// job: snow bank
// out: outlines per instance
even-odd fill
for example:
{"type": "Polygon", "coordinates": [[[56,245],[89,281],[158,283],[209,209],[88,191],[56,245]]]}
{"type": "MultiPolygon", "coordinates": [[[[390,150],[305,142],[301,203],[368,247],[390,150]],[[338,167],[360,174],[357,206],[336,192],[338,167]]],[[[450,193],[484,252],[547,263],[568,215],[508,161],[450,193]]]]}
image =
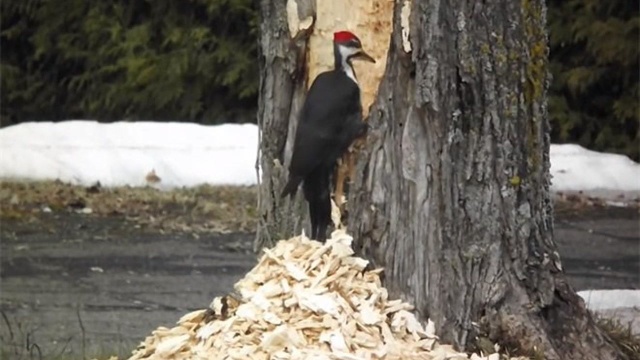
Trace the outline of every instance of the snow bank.
{"type": "Polygon", "coordinates": [[[251,124],[245,125],[230,124],[211,126],[187,123],[123,122],[103,124],[92,121],[68,121],[64,122],[23,123],[0,130],[0,178],[46,180],[58,179],[65,182],[87,185],[100,181],[103,186],[145,186],[145,176],[154,169],[161,180],[159,184],[164,187],[194,186],[206,183],[219,185],[224,184],[248,185],[256,182],[255,163],[257,154],[258,138],[257,126],[251,124]]]}
{"type": "MultiPolygon", "coordinates": [[[[255,166],[258,142],[258,130],[256,124],[207,126],[187,123],[125,122],[102,124],[92,121],[74,121],[61,122],[25,123],[0,129],[0,178],[39,180],[50,180],[54,179],[77,184],[90,184],[100,181],[103,186],[116,186],[123,185],[140,186],[146,184],[145,176],[153,169],[161,179],[160,185],[167,187],[193,186],[205,183],[214,185],[225,184],[238,184],[247,185],[256,183],[255,166]]],[[[556,191],[584,191],[595,190],[640,191],[640,164],[634,162],[625,156],[591,151],[576,145],[551,145],[551,157],[552,189],[556,191]]]]}
{"type": "Polygon", "coordinates": [[[598,311],[612,309],[640,307],[640,290],[584,290],[577,293],[583,298],[588,308],[594,311],[598,311]]]}
{"type": "Polygon", "coordinates": [[[626,156],[622,155],[595,152],[574,144],[567,144],[563,145],[552,145],[550,151],[552,182],[552,189],[556,191],[573,191],[606,190],[629,191],[640,191],[640,164],[636,163],[626,156]]]}

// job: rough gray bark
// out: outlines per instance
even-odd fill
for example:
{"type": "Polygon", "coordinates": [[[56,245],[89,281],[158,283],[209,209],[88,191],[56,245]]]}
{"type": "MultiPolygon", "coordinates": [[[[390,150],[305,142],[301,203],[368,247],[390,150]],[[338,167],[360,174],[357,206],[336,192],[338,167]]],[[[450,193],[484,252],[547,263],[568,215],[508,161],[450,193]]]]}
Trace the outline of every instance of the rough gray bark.
{"type": "Polygon", "coordinates": [[[393,37],[385,76],[369,119],[372,128],[367,149],[358,159],[358,170],[350,191],[349,228],[355,239],[357,250],[385,270],[385,284],[390,291],[414,303],[420,315],[434,320],[441,338],[460,347],[473,347],[482,337],[526,351],[535,358],[556,359],[619,359],[621,353],[596,326],[581,300],[567,283],[553,239],[552,206],[549,191],[549,128],[546,100],[548,82],[545,5],[542,0],[447,1],[437,0],[413,0],[410,20],[411,54],[402,49],[400,13],[404,0],[396,0],[393,37]]]}
{"type": "MultiPolygon", "coordinates": [[[[306,90],[304,60],[306,53],[306,38],[304,33],[292,40],[287,21],[286,0],[261,0],[260,5],[261,16],[259,57],[260,77],[258,120],[260,139],[258,163],[263,174],[259,177],[258,212],[259,219],[254,251],[264,247],[270,247],[278,240],[289,237],[292,233],[300,233],[305,218],[306,210],[299,192],[293,200],[279,198],[286,179],[286,171],[284,167],[290,160],[284,156],[291,153],[292,139],[295,129],[296,121],[306,90]]],[[[298,0],[298,10],[300,19],[313,15],[313,0],[298,0]]]]}

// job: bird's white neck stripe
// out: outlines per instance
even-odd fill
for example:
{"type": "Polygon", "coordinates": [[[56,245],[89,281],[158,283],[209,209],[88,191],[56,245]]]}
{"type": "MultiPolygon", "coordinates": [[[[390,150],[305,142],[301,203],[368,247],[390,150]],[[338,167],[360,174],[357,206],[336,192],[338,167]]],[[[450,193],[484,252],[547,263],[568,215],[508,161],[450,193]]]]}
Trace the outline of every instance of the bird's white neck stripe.
{"type": "Polygon", "coordinates": [[[349,78],[351,78],[357,85],[358,83],[357,79],[355,73],[355,72],[352,66],[348,62],[344,61],[343,62],[343,70],[349,78]]]}
{"type": "Polygon", "coordinates": [[[347,60],[350,56],[354,54],[357,50],[340,45],[338,48],[341,56],[342,68],[346,75],[350,78],[358,85],[358,82],[356,77],[355,72],[352,66],[347,60]]]}

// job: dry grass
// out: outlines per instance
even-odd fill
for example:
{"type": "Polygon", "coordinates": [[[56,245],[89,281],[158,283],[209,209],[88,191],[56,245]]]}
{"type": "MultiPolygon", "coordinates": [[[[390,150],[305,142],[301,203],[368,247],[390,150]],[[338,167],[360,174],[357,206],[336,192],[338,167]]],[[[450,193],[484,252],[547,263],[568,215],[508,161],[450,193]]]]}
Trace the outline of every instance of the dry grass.
{"type": "MultiPolygon", "coordinates": [[[[170,232],[177,231],[194,233],[236,231],[255,231],[257,214],[257,188],[253,186],[204,186],[166,191],[158,190],[152,187],[131,187],[103,188],[99,186],[86,187],[71,185],[57,181],[31,182],[0,181],[0,221],[35,221],[44,212],[68,212],[79,211],[92,212],[87,216],[123,216],[138,225],[156,230],[170,232]]],[[[556,193],[554,197],[555,213],[559,216],[572,216],[605,209],[610,210],[603,201],[573,194],[556,193]]],[[[640,208],[640,199],[626,199],[630,207],[640,208]]]]}
{"type": "Polygon", "coordinates": [[[75,186],[56,181],[46,182],[1,182],[0,187],[0,221],[31,221],[44,212],[80,212],[90,216],[122,216],[140,226],[163,232],[171,232],[176,231],[193,233],[239,231],[254,231],[256,226],[256,202],[257,191],[255,187],[224,186],[201,186],[193,188],[162,191],[150,187],[140,188],[125,187],[111,188],[75,186]]]}
{"type": "Polygon", "coordinates": [[[576,192],[561,192],[553,193],[554,207],[554,214],[561,216],[571,216],[592,214],[599,211],[626,208],[640,210],[640,197],[635,197],[632,195],[626,198],[620,195],[616,198],[610,199],[598,198],[586,195],[581,191],[576,192]],[[624,207],[611,205],[616,203],[619,204],[624,204],[624,207]]]}
{"type": "Polygon", "coordinates": [[[630,325],[626,325],[622,323],[617,319],[600,316],[594,313],[594,316],[599,326],[620,348],[629,360],[640,360],[640,335],[634,335],[630,325]]]}

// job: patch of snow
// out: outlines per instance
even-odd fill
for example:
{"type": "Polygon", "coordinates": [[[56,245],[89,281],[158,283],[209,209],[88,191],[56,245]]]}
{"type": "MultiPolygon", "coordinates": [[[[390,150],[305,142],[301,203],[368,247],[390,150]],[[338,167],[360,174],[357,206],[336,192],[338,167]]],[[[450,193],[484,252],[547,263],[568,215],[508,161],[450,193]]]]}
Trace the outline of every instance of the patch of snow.
{"type": "Polygon", "coordinates": [[[561,145],[551,145],[550,152],[552,183],[552,191],[585,191],[606,189],[606,190],[629,191],[640,191],[640,165],[624,155],[595,152],[574,144],[565,144],[561,145]]]}
{"type": "Polygon", "coordinates": [[[614,207],[627,207],[628,205],[627,203],[620,201],[608,201],[607,200],[606,205],[614,207]]]}
{"type": "Polygon", "coordinates": [[[624,290],[619,289],[615,290],[589,290],[579,291],[577,294],[583,298],[588,308],[594,311],[622,308],[627,308],[640,307],[640,290],[624,290]]]}
{"type": "MultiPolygon", "coordinates": [[[[196,186],[201,184],[222,185],[256,185],[255,165],[258,148],[258,127],[253,124],[242,124],[204,125],[174,122],[164,123],[147,121],[133,122],[119,122],[107,124],[84,120],[57,122],[24,123],[0,129],[0,178],[30,180],[55,180],[88,186],[98,181],[104,186],[141,186],[150,185],[163,188],[196,186]]],[[[591,151],[577,145],[551,145],[550,153],[551,159],[552,191],[588,191],[595,193],[604,191],[627,192],[640,192],[640,164],[634,162],[625,156],[591,151]]],[[[618,193],[612,199],[618,199],[618,193]]]]}
{"type": "Polygon", "coordinates": [[[0,129],[0,178],[32,180],[59,180],[73,184],[90,185],[98,181],[104,186],[143,186],[152,182],[159,187],[187,187],[205,184],[220,185],[224,184],[247,185],[256,183],[255,165],[258,145],[258,130],[255,124],[229,124],[210,126],[191,123],[121,122],[106,124],[94,121],[74,120],[61,122],[24,123],[0,129]]]}

